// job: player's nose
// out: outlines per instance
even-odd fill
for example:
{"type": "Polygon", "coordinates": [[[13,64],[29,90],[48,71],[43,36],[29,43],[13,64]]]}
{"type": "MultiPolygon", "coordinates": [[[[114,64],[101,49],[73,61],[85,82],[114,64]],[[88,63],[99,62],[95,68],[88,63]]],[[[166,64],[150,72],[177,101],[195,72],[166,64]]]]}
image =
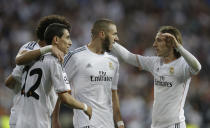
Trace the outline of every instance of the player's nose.
{"type": "Polygon", "coordinates": [[[157,45],[156,41],[154,41],[153,46],[153,47],[157,47],[157,45]]]}
{"type": "Polygon", "coordinates": [[[72,44],[72,42],[73,41],[69,40],[68,45],[71,46],[72,44]]]}

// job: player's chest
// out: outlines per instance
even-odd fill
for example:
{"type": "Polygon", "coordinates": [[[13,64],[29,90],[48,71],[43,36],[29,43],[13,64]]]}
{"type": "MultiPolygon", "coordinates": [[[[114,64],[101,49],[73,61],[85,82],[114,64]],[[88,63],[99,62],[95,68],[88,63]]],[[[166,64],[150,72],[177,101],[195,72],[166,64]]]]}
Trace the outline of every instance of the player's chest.
{"type": "Polygon", "coordinates": [[[82,63],[80,64],[79,69],[80,73],[87,76],[99,77],[103,77],[108,79],[114,76],[117,66],[115,63],[107,58],[101,58],[103,57],[99,58],[95,57],[96,58],[91,58],[87,59],[82,63]]]}
{"type": "Polygon", "coordinates": [[[180,82],[179,72],[176,67],[175,65],[156,65],[154,68],[153,74],[154,76],[154,83],[156,86],[163,87],[172,87],[176,85],[176,84],[180,82]]]}

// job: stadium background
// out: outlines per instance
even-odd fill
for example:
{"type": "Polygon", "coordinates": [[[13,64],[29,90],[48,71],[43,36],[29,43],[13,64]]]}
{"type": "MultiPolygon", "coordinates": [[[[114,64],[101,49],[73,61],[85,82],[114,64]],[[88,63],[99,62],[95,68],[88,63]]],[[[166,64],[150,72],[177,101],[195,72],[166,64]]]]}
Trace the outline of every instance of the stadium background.
{"type": "MultiPolygon", "coordinates": [[[[210,128],[210,72],[209,68],[210,66],[210,0],[43,0],[0,0],[0,128],[6,128],[5,123],[7,124],[9,114],[12,103],[13,92],[8,89],[4,86],[4,80],[11,72],[15,65],[14,59],[20,46],[30,40],[35,40],[34,31],[36,24],[41,17],[51,14],[59,14],[68,17],[72,25],[71,38],[73,42],[71,49],[87,44],[90,39],[90,32],[91,26],[96,19],[105,17],[113,20],[118,27],[119,34],[119,38],[126,43],[122,44],[132,52],[144,55],[154,55],[152,45],[158,28],[162,25],[172,25],[180,29],[183,35],[184,47],[196,56],[202,65],[202,70],[198,76],[193,77],[190,87],[185,106],[186,121],[189,128],[210,128]]],[[[149,73],[143,72],[139,72],[138,69],[126,64],[121,61],[120,70],[119,89],[121,109],[122,116],[127,128],[149,128],[151,121],[151,111],[153,100],[153,78],[149,73]]],[[[63,128],[72,128],[72,110],[62,105],[60,118],[63,128]]]]}

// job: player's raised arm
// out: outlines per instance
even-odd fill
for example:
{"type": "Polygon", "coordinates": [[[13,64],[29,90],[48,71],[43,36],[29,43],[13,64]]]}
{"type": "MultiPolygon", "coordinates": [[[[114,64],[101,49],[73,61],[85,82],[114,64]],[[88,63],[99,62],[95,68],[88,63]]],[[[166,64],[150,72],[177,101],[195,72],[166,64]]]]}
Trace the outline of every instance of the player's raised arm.
{"type": "Polygon", "coordinates": [[[139,63],[139,61],[136,54],[134,54],[129,51],[121,45],[115,42],[113,45],[112,50],[113,53],[117,56],[118,56],[124,60],[122,61],[126,61],[125,62],[134,66],[139,67],[140,70],[141,68],[141,67],[139,63]]]}
{"type": "Polygon", "coordinates": [[[28,50],[24,50],[19,52],[16,57],[15,61],[17,65],[24,65],[29,63],[39,58],[40,56],[49,52],[52,52],[54,56],[55,56],[60,60],[58,61],[63,62],[64,58],[64,54],[55,46],[54,45],[50,45],[48,46],[42,47],[39,49],[30,51],[28,50]]]}
{"type": "Polygon", "coordinates": [[[183,57],[190,67],[191,67],[192,71],[191,73],[194,75],[198,74],[201,69],[201,65],[197,59],[188,51],[182,46],[172,34],[168,33],[165,33],[161,35],[168,37],[170,39],[172,39],[172,41],[174,44],[174,46],[176,49],[183,57]]]}

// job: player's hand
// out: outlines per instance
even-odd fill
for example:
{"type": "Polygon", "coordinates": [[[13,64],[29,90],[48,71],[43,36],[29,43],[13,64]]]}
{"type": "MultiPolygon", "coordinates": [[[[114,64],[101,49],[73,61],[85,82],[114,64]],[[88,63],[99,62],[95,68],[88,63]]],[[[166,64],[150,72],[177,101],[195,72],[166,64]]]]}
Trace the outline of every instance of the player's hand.
{"type": "Polygon", "coordinates": [[[173,35],[169,33],[165,33],[161,34],[161,35],[167,38],[170,38],[168,39],[172,41],[170,42],[172,42],[174,47],[176,48],[180,46],[181,45],[177,40],[174,35],[173,35]]]}
{"type": "Polygon", "coordinates": [[[61,128],[61,124],[60,123],[55,121],[55,123],[53,120],[52,124],[52,128],[61,128]]]}
{"type": "Polygon", "coordinates": [[[58,49],[56,45],[52,45],[52,54],[56,57],[57,57],[60,62],[63,63],[64,59],[64,53],[58,49]]]}
{"type": "Polygon", "coordinates": [[[117,128],[125,128],[124,125],[122,125],[117,128]]]}
{"type": "Polygon", "coordinates": [[[92,116],[92,108],[89,106],[88,105],[87,111],[84,111],[87,116],[88,114],[89,120],[90,120],[92,116]]]}

